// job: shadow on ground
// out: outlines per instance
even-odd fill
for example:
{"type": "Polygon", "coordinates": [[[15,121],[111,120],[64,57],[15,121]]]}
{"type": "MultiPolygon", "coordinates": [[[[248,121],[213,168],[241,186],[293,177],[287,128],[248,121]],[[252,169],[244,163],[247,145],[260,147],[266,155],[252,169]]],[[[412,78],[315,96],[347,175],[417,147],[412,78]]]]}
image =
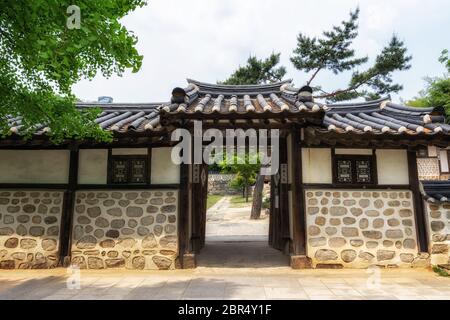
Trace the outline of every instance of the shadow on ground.
{"type": "Polygon", "coordinates": [[[243,241],[235,242],[231,241],[217,242],[218,241],[210,242],[207,241],[205,246],[201,251],[198,257],[197,263],[199,267],[230,268],[268,268],[285,267],[289,266],[289,257],[281,252],[270,247],[267,242],[259,241],[243,241]]]}

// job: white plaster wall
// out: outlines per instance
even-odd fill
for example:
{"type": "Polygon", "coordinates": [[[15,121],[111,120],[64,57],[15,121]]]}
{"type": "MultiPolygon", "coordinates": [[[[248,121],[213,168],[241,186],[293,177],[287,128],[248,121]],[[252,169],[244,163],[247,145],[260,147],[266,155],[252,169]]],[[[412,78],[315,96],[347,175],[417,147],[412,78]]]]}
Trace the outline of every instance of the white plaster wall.
{"type": "Polygon", "coordinates": [[[108,150],[104,149],[81,149],[79,152],[79,161],[78,184],[107,184],[107,172],[108,150]]]}
{"type": "Polygon", "coordinates": [[[331,149],[327,148],[302,148],[302,159],[303,183],[332,183],[332,177],[331,154],[331,149]]]}
{"type": "Polygon", "coordinates": [[[377,168],[378,180],[378,184],[382,185],[385,184],[392,184],[405,185],[409,184],[408,164],[407,157],[407,150],[398,150],[380,149],[376,151],[377,168]]]}
{"type": "Polygon", "coordinates": [[[179,165],[173,164],[171,157],[171,152],[172,148],[168,147],[162,148],[153,148],[152,151],[151,176],[151,184],[162,184],[179,183],[179,178],[180,170],[179,165]]]}
{"type": "Polygon", "coordinates": [[[68,183],[69,161],[69,150],[0,150],[0,183],[68,183]]]}

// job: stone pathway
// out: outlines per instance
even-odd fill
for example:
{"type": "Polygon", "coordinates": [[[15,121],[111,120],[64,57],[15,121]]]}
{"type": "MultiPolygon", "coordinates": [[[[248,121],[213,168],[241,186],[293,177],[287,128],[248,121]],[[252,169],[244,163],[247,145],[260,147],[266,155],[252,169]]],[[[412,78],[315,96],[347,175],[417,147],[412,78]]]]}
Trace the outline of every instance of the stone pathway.
{"type": "Polygon", "coordinates": [[[80,280],[80,289],[67,289],[67,281],[72,284],[66,269],[36,270],[5,270],[0,273],[0,299],[95,299],[99,300],[108,299],[334,299],[338,300],[347,299],[367,300],[376,299],[450,299],[450,278],[442,278],[430,271],[422,269],[385,269],[375,272],[364,270],[292,270],[288,267],[246,268],[209,267],[192,270],[151,271],[104,270],[96,271],[81,271],[80,280]]]}
{"type": "Polygon", "coordinates": [[[269,217],[262,212],[260,220],[250,220],[251,202],[248,206],[237,208],[230,207],[230,201],[231,197],[225,196],[207,211],[206,236],[207,241],[267,241],[268,237],[269,217]]]}

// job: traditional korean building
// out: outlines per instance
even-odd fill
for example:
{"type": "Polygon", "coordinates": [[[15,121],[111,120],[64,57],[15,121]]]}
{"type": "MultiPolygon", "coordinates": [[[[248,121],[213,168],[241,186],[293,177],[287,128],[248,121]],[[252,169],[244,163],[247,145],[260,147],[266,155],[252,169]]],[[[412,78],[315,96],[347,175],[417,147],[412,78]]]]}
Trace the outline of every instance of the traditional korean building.
{"type": "Polygon", "coordinates": [[[443,110],[438,108],[418,109],[391,103],[388,98],[360,103],[328,104],[313,102],[309,88],[295,89],[289,81],[266,85],[233,86],[209,84],[189,80],[186,88],[174,88],[170,102],[142,104],[102,103],[77,104],[78,109],[99,107],[103,110],[96,121],[102,128],[113,132],[114,138],[111,143],[69,140],[55,146],[48,137],[52,133],[43,125],[28,141],[21,138],[21,119],[7,118],[12,134],[0,141],[0,268],[46,268],[72,264],[91,269],[115,268],[146,269],[193,268],[205,242],[207,179],[207,164],[174,164],[171,157],[172,148],[178,142],[171,139],[172,132],[179,127],[193,131],[193,120],[201,120],[204,129],[278,129],[280,164],[276,175],[271,176],[271,204],[269,244],[289,256],[292,268],[327,267],[363,268],[372,265],[409,267],[448,262],[450,208],[448,183],[419,183],[417,151],[430,146],[445,148],[449,146],[450,126],[444,123],[443,110]]]}

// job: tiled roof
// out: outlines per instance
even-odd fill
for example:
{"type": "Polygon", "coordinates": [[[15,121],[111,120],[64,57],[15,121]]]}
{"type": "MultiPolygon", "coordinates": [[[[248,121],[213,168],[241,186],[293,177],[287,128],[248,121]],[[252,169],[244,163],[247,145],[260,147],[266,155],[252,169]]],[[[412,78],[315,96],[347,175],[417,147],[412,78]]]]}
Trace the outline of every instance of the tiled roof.
{"type": "Polygon", "coordinates": [[[424,198],[429,202],[435,203],[446,202],[450,202],[450,180],[439,181],[438,180],[428,181],[422,181],[424,192],[424,198]]]}
{"type": "Polygon", "coordinates": [[[411,135],[422,134],[435,134],[439,133],[450,134],[450,125],[445,124],[445,119],[442,111],[437,109],[429,108],[417,108],[400,105],[390,102],[388,98],[382,98],[382,99],[360,103],[346,104],[338,104],[328,105],[328,109],[323,120],[322,126],[314,129],[323,132],[328,132],[345,133],[349,132],[379,134],[407,134],[411,135]]]}
{"type": "MultiPolygon", "coordinates": [[[[281,120],[302,118],[315,119],[314,123],[309,123],[309,130],[326,135],[330,133],[339,135],[349,133],[379,135],[428,136],[435,135],[450,136],[450,125],[444,123],[443,110],[430,108],[416,108],[394,104],[387,98],[360,103],[330,104],[326,105],[322,103],[310,101],[301,94],[299,89],[293,87],[290,80],[272,84],[258,85],[232,85],[210,84],[188,79],[188,86],[184,88],[175,88],[172,92],[171,102],[162,103],[129,104],[119,103],[108,104],[102,103],[77,103],[77,109],[98,107],[103,110],[95,121],[104,129],[120,133],[133,132],[159,131],[164,128],[160,120],[165,119],[176,118],[180,119],[197,117],[215,120],[265,118],[281,120]]],[[[12,133],[20,135],[23,126],[20,118],[7,118],[12,133]]],[[[43,125],[36,129],[36,135],[43,135],[50,130],[43,125]]]]}
{"type": "Polygon", "coordinates": [[[188,80],[189,85],[185,88],[176,88],[173,90],[171,103],[163,106],[161,111],[170,115],[177,114],[213,114],[217,116],[225,116],[231,114],[245,115],[250,117],[255,114],[280,115],[318,112],[327,107],[320,103],[306,102],[299,101],[296,89],[292,88],[290,80],[272,84],[260,85],[220,85],[204,83],[189,79],[188,80]]]}

